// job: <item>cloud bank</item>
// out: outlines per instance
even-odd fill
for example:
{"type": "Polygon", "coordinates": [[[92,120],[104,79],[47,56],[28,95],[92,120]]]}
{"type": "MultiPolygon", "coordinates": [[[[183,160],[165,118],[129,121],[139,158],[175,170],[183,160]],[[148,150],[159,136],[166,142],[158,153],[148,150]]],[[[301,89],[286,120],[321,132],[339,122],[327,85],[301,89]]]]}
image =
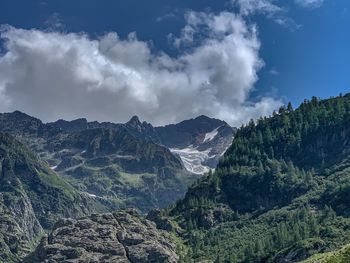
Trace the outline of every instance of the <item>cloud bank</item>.
{"type": "Polygon", "coordinates": [[[282,103],[270,97],[262,97],[253,102],[248,98],[258,78],[256,73],[264,66],[259,54],[260,44],[255,26],[246,23],[242,16],[227,12],[216,14],[196,12],[189,12],[186,16],[187,24],[179,37],[175,39],[178,43],[186,43],[188,48],[176,57],[171,57],[163,52],[155,52],[149,43],[139,40],[134,32],[126,39],[120,39],[116,32],[109,33],[97,39],[92,39],[85,34],[40,31],[35,29],[27,30],[7,26],[1,29],[1,39],[5,41],[5,51],[0,57],[0,111],[9,111],[18,109],[47,121],[51,121],[59,118],[72,119],[80,117],[86,117],[91,120],[110,121],[125,121],[135,114],[146,120],[159,125],[178,121],[202,114],[223,119],[234,125],[239,125],[251,118],[269,114],[282,103]]]}

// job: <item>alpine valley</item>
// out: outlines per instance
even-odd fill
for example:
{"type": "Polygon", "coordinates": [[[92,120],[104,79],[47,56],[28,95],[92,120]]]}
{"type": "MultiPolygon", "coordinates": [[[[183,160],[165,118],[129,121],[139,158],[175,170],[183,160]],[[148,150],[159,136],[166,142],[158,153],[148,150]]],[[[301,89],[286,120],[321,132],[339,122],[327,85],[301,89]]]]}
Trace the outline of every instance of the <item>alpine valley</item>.
{"type": "Polygon", "coordinates": [[[176,124],[159,127],[140,121],[136,116],[124,124],[89,122],[84,119],[46,123],[18,111],[0,115],[0,262],[241,262],[264,262],[345,263],[350,261],[350,94],[323,100],[316,97],[305,101],[295,110],[289,103],[271,116],[253,120],[236,130],[223,121],[202,116],[176,124]]]}
{"type": "MultiPolygon", "coordinates": [[[[215,167],[220,157],[232,142],[235,130],[223,121],[202,116],[173,125],[162,127],[155,127],[145,122],[141,123],[135,115],[130,121],[124,124],[89,122],[85,119],[69,121],[60,120],[53,123],[44,124],[40,120],[18,111],[0,114],[1,170],[0,202],[1,230],[0,262],[16,262],[22,259],[33,247],[44,232],[53,228],[55,222],[60,218],[77,218],[95,213],[106,213],[126,208],[135,208],[143,215],[151,209],[164,208],[184,197],[187,188],[207,171],[215,167]]],[[[155,227],[150,228],[148,223],[135,219],[136,225],[146,224],[146,231],[156,232],[155,227]]],[[[135,213],[126,213],[120,217],[131,215],[135,216],[135,213]]],[[[119,256],[123,261],[126,255],[119,256]]],[[[114,232],[119,233],[117,228],[114,232]]],[[[148,235],[144,238],[148,240],[148,235]]]]}

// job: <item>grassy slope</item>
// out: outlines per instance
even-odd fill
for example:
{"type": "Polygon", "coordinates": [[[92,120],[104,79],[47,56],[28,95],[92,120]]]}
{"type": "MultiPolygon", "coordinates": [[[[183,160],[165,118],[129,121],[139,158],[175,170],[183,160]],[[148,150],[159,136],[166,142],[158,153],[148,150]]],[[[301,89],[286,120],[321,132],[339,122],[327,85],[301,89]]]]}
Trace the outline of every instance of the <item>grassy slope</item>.
{"type": "Polygon", "coordinates": [[[96,200],[101,200],[108,203],[111,210],[126,207],[135,207],[144,213],[153,208],[162,208],[167,206],[183,196],[188,186],[199,176],[191,174],[185,170],[179,159],[173,155],[167,148],[136,138],[124,130],[94,129],[51,138],[48,144],[52,152],[42,151],[43,157],[53,166],[58,165],[56,171],[80,191],[92,195],[97,195],[96,200]]]}
{"type": "Polygon", "coordinates": [[[304,261],[301,262],[304,263],[346,263],[350,262],[350,245],[347,245],[338,250],[326,253],[317,254],[304,261]]]}

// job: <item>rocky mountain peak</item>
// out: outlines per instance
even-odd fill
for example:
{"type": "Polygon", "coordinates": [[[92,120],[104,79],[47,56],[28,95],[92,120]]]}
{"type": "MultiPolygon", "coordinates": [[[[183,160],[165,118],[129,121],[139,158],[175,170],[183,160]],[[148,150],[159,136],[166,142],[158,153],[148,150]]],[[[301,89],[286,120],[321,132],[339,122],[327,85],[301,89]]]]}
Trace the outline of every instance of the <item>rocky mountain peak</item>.
{"type": "Polygon", "coordinates": [[[205,121],[209,121],[213,120],[213,119],[205,115],[201,115],[197,117],[196,116],[195,120],[205,121]]]}
{"type": "Polygon", "coordinates": [[[9,114],[20,116],[30,116],[18,110],[16,110],[13,112],[9,114]]]}
{"type": "Polygon", "coordinates": [[[8,113],[4,113],[0,114],[0,131],[7,132],[9,132],[13,134],[24,133],[32,134],[40,132],[38,131],[43,128],[43,123],[38,119],[19,111],[13,111],[15,112],[8,113]]]}
{"type": "Polygon", "coordinates": [[[193,119],[183,121],[177,124],[173,124],[162,127],[155,127],[160,137],[163,144],[170,148],[173,153],[179,155],[187,169],[192,172],[197,174],[201,174],[215,168],[220,158],[232,142],[236,129],[225,123],[227,122],[202,115],[193,119]]]}
{"type": "Polygon", "coordinates": [[[58,129],[62,129],[63,131],[72,132],[76,132],[84,130],[88,128],[88,123],[87,119],[83,118],[79,118],[71,121],[67,121],[62,119],[58,120],[57,121],[52,123],[48,123],[48,125],[58,129]]]}
{"type": "Polygon", "coordinates": [[[142,124],[139,119],[139,117],[135,115],[136,116],[134,116],[125,124],[128,126],[134,127],[139,126],[143,125],[142,124]]]}

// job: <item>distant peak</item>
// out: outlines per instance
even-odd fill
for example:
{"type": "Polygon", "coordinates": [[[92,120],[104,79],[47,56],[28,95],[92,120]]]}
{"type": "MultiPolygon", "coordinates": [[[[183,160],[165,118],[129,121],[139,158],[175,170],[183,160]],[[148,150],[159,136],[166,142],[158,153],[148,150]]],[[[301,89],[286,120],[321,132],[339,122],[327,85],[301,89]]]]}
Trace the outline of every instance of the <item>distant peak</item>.
{"type": "Polygon", "coordinates": [[[87,122],[87,119],[85,118],[77,118],[79,119],[74,119],[70,121],[63,119],[59,119],[56,121],[54,122],[58,123],[60,122],[69,123],[74,123],[83,122],[87,122]]]}
{"type": "Polygon", "coordinates": [[[30,119],[39,121],[41,122],[40,120],[36,118],[25,113],[18,110],[14,111],[10,113],[3,113],[8,116],[12,116],[16,118],[30,119]]]}
{"type": "Polygon", "coordinates": [[[87,119],[85,118],[79,118],[74,120],[70,121],[72,122],[81,123],[87,123],[87,119]]]}
{"type": "Polygon", "coordinates": [[[197,117],[194,119],[201,120],[208,120],[213,119],[205,115],[201,115],[197,117]]]}
{"type": "Polygon", "coordinates": [[[138,116],[134,115],[136,116],[134,116],[125,124],[127,125],[134,126],[141,125],[141,123],[138,116]]]}
{"type": "Polygon", "coordinates": [[[24,113],[18,110],[16,110],[12,113],[15,114],[24,114],[24,113]]]}
{"type": "Polygon", "coordinates": [[[224,125],[226,123],[222,120],[218,119],[209,117],[205,115],[201,115],[197,117],[193,120],[201,122],[214,124],[218,126],[224,125]]]}
{"type": "Polygon", "coordinates": [[[18,110],[15,111],[10,114],[17,115],[28,116],[30,116],[18,110]]]}

